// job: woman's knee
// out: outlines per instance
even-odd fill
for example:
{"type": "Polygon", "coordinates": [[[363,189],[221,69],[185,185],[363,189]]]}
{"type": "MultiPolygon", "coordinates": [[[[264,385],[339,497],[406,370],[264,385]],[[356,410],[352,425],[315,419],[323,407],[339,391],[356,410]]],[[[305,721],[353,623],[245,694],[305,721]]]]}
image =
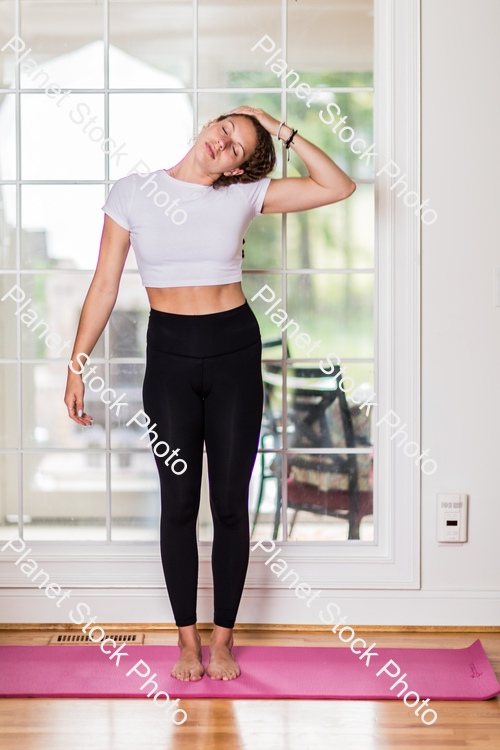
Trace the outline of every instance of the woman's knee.
{"type": "Polygon", "coordinates": [[[246,494],[245,499],[241,498],[239,502],[234,502],[234,495],[229,499],[225,501],[217,501],[212,499],[212,507],[214,520],[221,526],[225,528],[232,529],[243,528],[247,529],[249,521],[248,506],[248,495],[246,494]]]}
{"type": "Polygon", "coordinates": [[[200,496],[199,492],[190,494],[186,493],[179,494],[175,492],[170,492],[166,489],[162,488],[161,497],[161,518],[162,522],[174,526],[184,526],[193,523],[195,524],[197,520],[199,509],[200,496]]]}

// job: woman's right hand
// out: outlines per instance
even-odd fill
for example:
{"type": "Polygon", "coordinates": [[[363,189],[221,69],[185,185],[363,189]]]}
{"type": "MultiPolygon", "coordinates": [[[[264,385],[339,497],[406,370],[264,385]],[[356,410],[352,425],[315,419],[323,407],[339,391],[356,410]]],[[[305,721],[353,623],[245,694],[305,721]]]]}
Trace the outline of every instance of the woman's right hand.
{"type": "Polygon", "coordinates": [[[83,371],[84,363],[80,362],[79,355],[85,353],[85,362],[89,360],[90,356],[109,319],[117,298],[119,283],[130,245],[130,233],[106,214],[104,220],[104,224],[99,253],[97,268],[87,293],[80,318],[71,361],[76,360],[80,366],[80,372],[72,370],[69,365],[66,392],[64,398],[69,417],[77,424],[84,426],[91,426],[93,419],[84,413],[84,384],[81,377],[83,371]]]}
{"type": "Polygon", "coordinates": [[[68,375],[66,391],[64,401],[68,410],[68,416],[79,425],[86,426],[91,426],[93,421],[92,417],[84,413],[84,384],[81,376],[69,371],[68,375]]]}

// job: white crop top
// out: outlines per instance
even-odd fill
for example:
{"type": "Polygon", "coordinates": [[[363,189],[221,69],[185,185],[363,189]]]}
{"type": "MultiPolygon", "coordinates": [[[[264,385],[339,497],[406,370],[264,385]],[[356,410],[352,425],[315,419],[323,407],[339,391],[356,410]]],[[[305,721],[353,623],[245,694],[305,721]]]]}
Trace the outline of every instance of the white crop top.
{"type": "Polygon", "coordinates": [[[267,177],[251,183],[239,183],[216,189],[175,179],[162,169],[151,173],[145,177],[135,173],[120,179],[114,184],[102,209],[110,217],[129,232],[143,286],[161,288],[189,286],[204,286],[226,284],[241,281],[242,239],[252,220],[260,213],[271,178],[267,177]]]}

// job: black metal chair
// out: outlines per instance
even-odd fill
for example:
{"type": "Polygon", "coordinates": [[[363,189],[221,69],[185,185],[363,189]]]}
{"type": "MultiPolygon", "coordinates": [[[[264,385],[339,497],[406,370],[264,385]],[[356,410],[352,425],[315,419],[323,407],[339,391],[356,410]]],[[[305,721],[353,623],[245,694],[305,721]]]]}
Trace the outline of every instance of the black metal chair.
{"type": "MultiPolygon", "coordinates": [[[[337,490],[323,491],[311,484],[297,482],[292,478],[287,480],[288,492],[288,507],[295,510],[290,529],[290,533],[300,510],[347,519],[349,526],[348,539],[359,539],[359,525],[362,517],[372,511],[372,493],[364,491],[360,494],[357,454],[348,453],[345,458],[337,453],[324,456],[301,454],[288,454],[289,473],[294,468],[326,473],[348,475],[347,490],[337,490]]],[[[297,386],[290,388],[292,399],[287,412],[287,422],[291,425],[289,448],[314,448],[318,450],[334,447],[327,419],[327,410],[338,400],[345,446],[349,448],[369,444],[366,439],[355,435],[351,413],[344,391],[337,387],[330,389],[297,386]]],[[[259,499],[254,518],[252,534],[257,523],[263,494],[264,482],[269,479],[277,481],[278,487],[273,539],[277,538],[281,515],[282,496],[281,487],[281,454],[277,453],[273,470],[267,474],[264,470],[264,457],[259,499]]],[[[302,367],[289,367],[289,377],[302,379],[325,378],[325,373],[318,368],[302,367]]],[[[274,434],[278,448],[279,430],[270,407],[271,398],[268,394],[264,405],[266,434],[274,434]]],[[[340,366],[335,366],[331,375],[336,385],[340,374],[340,366]]],[[[267,365],[277,374],[281,372],[281,365],[267,365]]]]}

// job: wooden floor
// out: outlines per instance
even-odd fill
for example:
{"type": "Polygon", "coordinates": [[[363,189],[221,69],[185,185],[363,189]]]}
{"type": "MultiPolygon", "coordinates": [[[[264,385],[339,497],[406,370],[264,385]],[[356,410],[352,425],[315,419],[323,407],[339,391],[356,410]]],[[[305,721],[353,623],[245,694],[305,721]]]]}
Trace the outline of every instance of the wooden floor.
{"type": "MultiPolygon", "coordinates": [[[[431,701],[439,719],[431,726],[425,726],[402,701],[264,700],[182,699],[182,704],[189,717],[182,726],[176,726],[146,699],[0,699],[0,747],[4,750],[162,750],[363,750],[426,748],[432,750],[447,748],[500,749],[500,701],[498,697],[487,701],[431,701]]],[[[372,632],[373,640],[381,647],[441,647],[462,648],[480,638],[497,675],[500,676],[500,633],[390,633],[372,632]]],[[[332,646],[332,632],[275,631],[244,631],[236,633],[236,645],[332,646]]],[[[0,631],[0,644],[41,645],[48,643],[53,632],[0,631]]],[[[174,631],[147,632],[145,644],[175,644],[176,636],[174,631]]],[[[202,632],[203,644],[208,643],[209,632],[202,632]]]]}

